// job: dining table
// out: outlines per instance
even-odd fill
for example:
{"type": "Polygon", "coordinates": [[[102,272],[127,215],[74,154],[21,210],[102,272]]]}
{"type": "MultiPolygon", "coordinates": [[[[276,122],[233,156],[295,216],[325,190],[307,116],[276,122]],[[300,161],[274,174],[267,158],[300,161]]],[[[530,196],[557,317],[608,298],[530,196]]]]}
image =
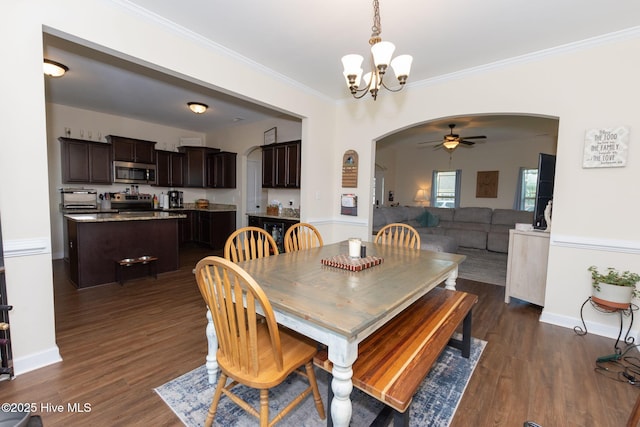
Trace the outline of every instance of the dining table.
{"type": "MultiPolygon", "coordinates": [[[[348,240],[320,247],[240,262],[237,264],[252,276],[262,288],[270,301],[278,323],[327,346],[329,360],[333,363],[333,378],[331,384],[334,396],[329,410],[335,427],[348,426],[351,418],[352,366],[358,356],[358,344],[435,287],[443,283],[447,289],[455,290],[458,266],[465,259],[464,255],[438,252],[365,242],[367,257],[361,260],[349,259],[348,240]],[[346,261],[342,264],[333,262],[337,259],[346,261]],[[360,271],[358,265],[367,266],[360,271]]],[[[208,352],[206,364],[209,383],[215,383],[218,368],[216,356],[218,345],[211,316],[207,312],[208,322],[207,326],[208,352]]]]}

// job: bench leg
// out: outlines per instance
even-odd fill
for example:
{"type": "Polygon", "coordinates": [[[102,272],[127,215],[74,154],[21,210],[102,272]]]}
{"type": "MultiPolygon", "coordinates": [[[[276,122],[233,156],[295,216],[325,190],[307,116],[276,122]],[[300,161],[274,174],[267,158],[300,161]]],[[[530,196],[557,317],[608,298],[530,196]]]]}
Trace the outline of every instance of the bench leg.
{"type": "Polygon", "coordinates": [[[452,338],[449,340],[448,345],[455,348],[460,350],[464,358],[469,358],[471,349],[471,340],[472,318],[472,311],[470,310],[467,314],[463,320],[462,327],[463,331],[461,340],[459,340],[452,338]]]}
{"type": "Polygon", "coordinates": [[[394,410],[394,422],[393,426],[396,427],[409,427],[410,410],[411,406],[410,404],[409,406],[404,413],[400,413],[400,412],[394,410]]]}
{"type": "Polygon", "coordinates": [[[462,347],[461,351],[464,358],[469,358],[471,349],[471,340],[472,318],[472,311],[470,310],[465,317],[463,321],[463,330],[462,347]]]}

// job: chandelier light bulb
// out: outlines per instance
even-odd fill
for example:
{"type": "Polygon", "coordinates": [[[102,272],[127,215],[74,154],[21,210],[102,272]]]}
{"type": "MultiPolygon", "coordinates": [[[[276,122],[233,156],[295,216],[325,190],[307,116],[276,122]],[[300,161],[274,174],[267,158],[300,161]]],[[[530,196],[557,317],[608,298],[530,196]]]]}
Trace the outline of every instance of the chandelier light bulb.
{"type": "Polygon", "coordinates": [[[400,84],[404,84],[406,81],[410,73],[410,70],[413,58],[411,55],[405,55],[401,55],[395,58],[391,62],[391,66],[393,69],[396,76],[400,82],[400,84]]]}
{"type": "Polygon", "coordinates": [[[383,70],[387,68],[391,61],[391,58],[395,49],[395,45],[393,43],[386,41],[382,41],[375,44],[371,47],[371,52],[373,56],[374,63],[377,68],[383,70]]]}

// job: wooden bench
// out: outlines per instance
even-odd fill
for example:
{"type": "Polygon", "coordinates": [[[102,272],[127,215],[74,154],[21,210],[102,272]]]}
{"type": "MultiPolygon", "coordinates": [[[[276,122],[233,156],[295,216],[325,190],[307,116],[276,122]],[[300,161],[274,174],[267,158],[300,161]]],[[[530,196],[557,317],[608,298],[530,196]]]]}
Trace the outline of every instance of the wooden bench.
{"type": "MultiPolygon", "coordinates": [[[[409,426],[409,409],[413,396],[444,348],[449,345],[461,350],[463,357],[468,358],[470,354],[471,342],[471,309],[478,299],[476,295],[458,291],[435,288],[398,315],[380,329],[359,344],[358,357],[353,366],[352,382],[354,386],[385,404],[385,408],[378,416],[372,425],[387,425],[392,414],[394,419],[394,426],[409,426]],[[462,340],[452,339],[453,335],[461,322],[463,326],[462,340]]],[[[319,351],[314,360],[315,365],[331,373],[332,365],[328,358],[327,349],[319,351]]],[[[332,388],[329,382],[329,407],[333,397],[332,388]]],[[[327,417],[328,425],[332,426],[331,417],[327,417]]]]}

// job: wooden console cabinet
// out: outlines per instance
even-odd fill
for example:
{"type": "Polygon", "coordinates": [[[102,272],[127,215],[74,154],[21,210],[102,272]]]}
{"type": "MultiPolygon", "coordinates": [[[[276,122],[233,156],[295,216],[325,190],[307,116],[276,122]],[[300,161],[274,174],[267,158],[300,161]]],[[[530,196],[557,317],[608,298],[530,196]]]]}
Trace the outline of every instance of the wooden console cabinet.
{"type": "Polygon", "coordinates": [[[509,243],[505,298],[505,303],[509,303],[511,296],[544,307],[545,297],[548,255],[549,249],[549,233],[536,231],[521,231],[512,229],[509,233],[509,243]]]}

